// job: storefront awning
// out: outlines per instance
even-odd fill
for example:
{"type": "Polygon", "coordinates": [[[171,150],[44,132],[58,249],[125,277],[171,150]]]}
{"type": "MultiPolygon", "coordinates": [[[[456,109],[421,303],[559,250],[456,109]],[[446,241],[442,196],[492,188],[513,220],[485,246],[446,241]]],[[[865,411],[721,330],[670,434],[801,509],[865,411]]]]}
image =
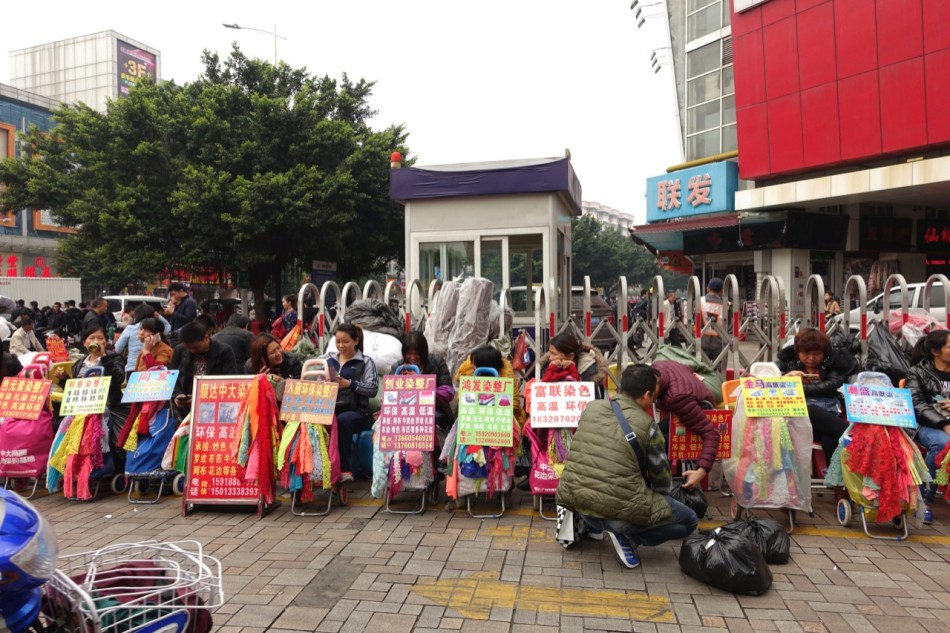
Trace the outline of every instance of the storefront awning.
{"type": "Polygon", "coordinates": [[[683,233],[687,231],[720,228],[739,225],[739,214],[735,213],[705,216],[682,220],[636,226],[630,229],[630,238],[642,245],[655,254],[662,252],[679,251],[684,251],[683,233]]]}

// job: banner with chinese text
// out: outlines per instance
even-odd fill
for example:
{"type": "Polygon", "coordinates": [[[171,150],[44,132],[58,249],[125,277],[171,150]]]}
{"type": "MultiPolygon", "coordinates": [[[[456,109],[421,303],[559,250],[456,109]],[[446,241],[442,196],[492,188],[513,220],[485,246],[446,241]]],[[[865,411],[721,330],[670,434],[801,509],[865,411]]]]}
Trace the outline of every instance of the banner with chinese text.
{"type": "Polygon", "coordinates": [[[70,379],[66,381],[60,408],[60,415],[65,416],[71,415],[100,414],[105,412],[112,376],[100,376],[98,377],[70,379]]]}
{"type": "Polygon", "coordinates": [[[383,396],[379,430],[379,450],[383,452],[404,451],[434,451],[436,375],[409,375],[386,375],[383,380],[383,396]]]}
{"type": "Polygon", "coordinates": [[[589,402],[594,399],[594,392],[595,386],[593,382],[557,382],[547,383],[536,381],[531,384],[531,427],[535,429],[546,428],[576,428],[581,414],[589,402]]]}
{"type": "Polygon", "coordinates": [[[878,386],[868,386],[849,384],[844,384],[845,406],[848,420],[853,423],[861,423],[882,425],[913,429],[917,428],[917,423],[910,391],[906,389],[878,386]]]}
{"type": "Polygon", "coordinates": [[[807,417],[808,415],[801,378],[797,377],[781,377],[745,378],[741,379],[741,394],[745,412],[748,417],[807,417]]]}
{"type": "Polygon", "coordinates": [[[51,336],[46,338],[45,342],[47,350],[50,353],[51,359],[54,363],[64,362],[69,360],[68,352],[64,340],[57,336],[51,336]]]}
{"type": "MultiPolygon", "coordinates": [[[[695,433],[680,422],[678,416],[673,415],[671,421],[671,431],[669,439],[669,459],[679,461],[696,460],[700,458],[702,453],[702,437],[695,433]]],[[[720,434],[719,444],[716,459],[729,459],[731,455],[731,436],[733,411],[728,410],[704,410],[703,412],[720,434]]]]}
{"type": "Polygon", "coordinates": [[[170,400],[179,374],[179,370],[157,370],[153,371],[135,372],[130,374],[123,394],[122,403],[129,403],[170,400]]]}
{"type": "Polygon", "coordinates": [[[328,426],[332,424],[339,386],[336,382],[301,380],[292,379],[285,381],[284,391],[280,413],[280,419],[286,422],[296,422],[328,426]]]}
{"type": "Polygon", "coordinates": [[[0,385],[0,418],[9,418],[27,420],[37,420],[44,406],[52,384],[51,380],[8,377],[0,385]]]}
{"type": "Polygon", "coordinates": [[[193,397],[187,479],[183,504],[259,504],[259,492],[256,486],[244,481],[238,477],[239,468],[234,459],[237,436],[239,411],[254,377],[196,377],[193,397]]]}
{"type": "Polygon", "coordinates": [[[460,395],[458,417],[458,443],[468,445],[508,447],[513,446],[514,396],[514,382],[513,378],[491,377],[462,377],[460,384],[460,395]]]}

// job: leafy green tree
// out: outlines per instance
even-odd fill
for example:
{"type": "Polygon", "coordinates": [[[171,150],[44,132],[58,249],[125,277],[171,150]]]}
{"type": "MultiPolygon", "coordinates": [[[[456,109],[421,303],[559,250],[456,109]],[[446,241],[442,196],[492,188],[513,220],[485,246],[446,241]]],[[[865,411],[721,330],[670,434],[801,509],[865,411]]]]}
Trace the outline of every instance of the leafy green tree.
{"type": "Polygon", "coordinates": [[[625,275],[630,286],[649,284],[657,270],[656,259],[648,250],[632,242],[629,238],[610,227],[603,224],[592,215],[586,215],[574,219],[572,226],[573,259],[572,266],[572,282],[576,285],[582,284],[585,275],[590,276],[592,287],[614,288],[619,276],[625,275]]]}
{"type": "Polygon", "coordinates": [[[150,278],[170,267],[246,272],[258,305],[263,305],[264,285],[273,280],[278,286],[281,273],[293,259],[337,261],[339,274],[348,279],[380,270],[387,260],[400,255],[403,243],[402,208],[388,196],[389,153],[397,150],[406,155],[406,133],[400,125],[377,131],[370,128],[372,82],[313,77],[305,70],[246,58],[236,46],[223,63],[216,54],[204,52],[205,73],[187,85],[139,83],[126,99],[111,102],[103,115],[83,106],[64,106],[54,114],[58,125],[48,137],[32,130],[29,138],[41,160],[0,163],[1,208],[51,208],[57,220],[79,232],[60,247],[61,266],[114,288],[150,278]]]}

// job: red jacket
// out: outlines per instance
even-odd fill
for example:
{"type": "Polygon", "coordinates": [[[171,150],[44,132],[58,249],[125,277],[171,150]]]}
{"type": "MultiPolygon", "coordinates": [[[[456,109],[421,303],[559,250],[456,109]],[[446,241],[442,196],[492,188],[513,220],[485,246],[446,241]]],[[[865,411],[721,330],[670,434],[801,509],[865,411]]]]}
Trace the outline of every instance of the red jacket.
{"type": "Polygon", "coordinates": [[[661,410],[677,415],[680,421],[693,432],[702,437],[703,445],[701,457],[697,461],[697,465],[709,471],[716,459],[720,438],[718,430],[709,420],[703,412],[700,403],[706,400],[715,406],[717,399],[691,369],[684,365],[672,360],[660,360],[653,363],[652,367],[660,371],[660,389],[657,403],[661,410]]]}

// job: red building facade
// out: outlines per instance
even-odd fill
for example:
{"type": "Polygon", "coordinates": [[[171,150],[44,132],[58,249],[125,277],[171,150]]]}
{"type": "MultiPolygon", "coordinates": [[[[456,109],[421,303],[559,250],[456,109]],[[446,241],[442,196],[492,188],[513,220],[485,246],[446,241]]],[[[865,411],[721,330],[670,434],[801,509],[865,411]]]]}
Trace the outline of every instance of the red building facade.
{"type": "Polygon", "coordinates": [[[950,0],[769,0],[732,17],[740,178],[759,181],[849,164],[867,164],[950,144],[950,0]]]}

